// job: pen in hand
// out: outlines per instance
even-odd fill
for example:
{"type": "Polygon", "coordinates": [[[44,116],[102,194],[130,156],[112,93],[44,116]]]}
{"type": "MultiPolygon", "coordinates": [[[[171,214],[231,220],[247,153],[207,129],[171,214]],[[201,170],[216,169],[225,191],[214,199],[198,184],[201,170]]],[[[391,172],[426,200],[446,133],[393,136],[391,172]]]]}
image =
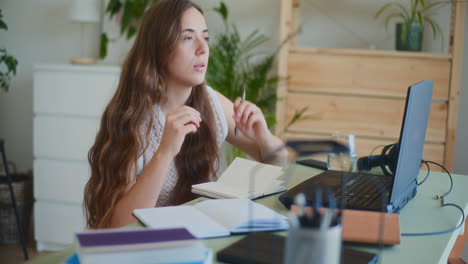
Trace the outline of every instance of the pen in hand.
{"type": "MultiPolygon", "coordinates": [[[[243,90],[242,97],[242,101],[245,101],[246,94],[245,87],[243,90]]],[[[236,125],[234,130],[234,134],[236,137],[238,132],[237,123],[236,125]]]]}

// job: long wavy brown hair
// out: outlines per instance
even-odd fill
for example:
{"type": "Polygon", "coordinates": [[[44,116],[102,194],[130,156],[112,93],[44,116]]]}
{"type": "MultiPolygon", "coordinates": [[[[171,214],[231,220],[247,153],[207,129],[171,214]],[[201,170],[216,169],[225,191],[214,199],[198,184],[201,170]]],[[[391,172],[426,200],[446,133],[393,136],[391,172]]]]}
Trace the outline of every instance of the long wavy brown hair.
{"type": "MultiPolygon", "coordinates": [[[[108,228],[116,204],[136,180],[138,158],[147,150],[151,130],[154,123],[154,105],[167,103],[167,67],[181,33],[181,17],[188,8],[195,8],[203,14],[200,7],[188,0],[161,0],[146,11],[142,20],[136,39],[123,64],[119,82],[116,92],[104,112],[94,144],[88,153],[88,157],[91,168],[91,176],[85,188],[84,199],[84,207],[88,228],[108,228]]],[[[179,179],[172,194],[172,204],[179,204],[195,198],[190,189],[192,184],[208,181],[215,173],[218,162],[218,149],[213,108],[204,82],[192,88],[192,92],[186,103],[200,112],[203,120],[197,133],[187,135],[175,162],[179,179]]]]}

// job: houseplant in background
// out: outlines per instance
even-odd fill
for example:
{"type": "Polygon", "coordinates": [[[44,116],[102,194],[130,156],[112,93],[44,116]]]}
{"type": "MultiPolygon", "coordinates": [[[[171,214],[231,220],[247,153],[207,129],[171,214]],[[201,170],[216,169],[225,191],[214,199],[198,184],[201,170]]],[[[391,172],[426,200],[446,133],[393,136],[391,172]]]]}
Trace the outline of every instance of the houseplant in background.
{"type": "MultiPolygon", "coordinates": [[[[6,92],[9,90],[11,78],[15,75],[16,75],[16,70],[18,62],[16,58],[15,57],[8,54],[6,49],[4,48],[0,48],[0,89],[6,92]]],[[[0,10],[0,30],[8,30],[7,24],[3,21],[3,17],[1,9],[0,10]]]]}
{"type": "MultiPolygon", "coordinates": [[[[148,8],[159,0],[108,0],[106,6],[105,13],[108,14],[110,19],[116,19],[120,26],[120,35],[125,37],[127,40],[132,38],[136,33],[140,22],[147,8],[148,8]]],[[[100,58],[103,59],[107,56],[107,50],[108,44],[111,40],[106,32],[102,32],[100,39],[100,58]]]]}
{"type": "Polygon", "coordinates": [[[396,50],[422,51],[423,29],[425,24],[427,24],[431,27],[434,39],[440,34],[442,46],[443,46],[443,33],[438,23],[431,17],[431,13],[437,9],[450,2],[447,0],[437,0],[433,1],[423,0],[409,0],[409,6],[406,6],[399,2],[393,2],[383,5],[376,13],[374,17],[377,19],[385,13],[388,14],[384,17],[384,21],[386,28],[392,19],[397,18],[402,22],[396,23],[396,50]]]}
{"type": "MultiPolygon", "coordinates": [[[[220,15],[224,24],[225,30],[214,37],[210,45],[210,54],[206,79],[208,84],[232,101],[237,97],[241,96],[244,90],[246,91],[246,99],[252,102],[261,108],[267,122],[268,128],[276,123],[275,112],[275,105],[278,99],[276,93],[276,88],[279,83],[287,80],[287,76],[278,76],[273,73],[277,55],[284,43],[288,41],[290,37],[285,40],[275,50],[264,52],[257,50],[270,39],[256,30],[252,31],[247,37],[242,38],[237,28],[234,24],[229,24],[228,19],[229,14],[227,6],[222,0],[218,6],[213,9],[216,13],[220,15]]],[[[225,161],[228,165],[237,156],[245,157],[247,155],[236,148],[232,147],[232,151],[226,151],[225,161]]],[[[304,114],[307,108],[295,112],[287,127],[297,121],[305,118],[304,114]]]]}

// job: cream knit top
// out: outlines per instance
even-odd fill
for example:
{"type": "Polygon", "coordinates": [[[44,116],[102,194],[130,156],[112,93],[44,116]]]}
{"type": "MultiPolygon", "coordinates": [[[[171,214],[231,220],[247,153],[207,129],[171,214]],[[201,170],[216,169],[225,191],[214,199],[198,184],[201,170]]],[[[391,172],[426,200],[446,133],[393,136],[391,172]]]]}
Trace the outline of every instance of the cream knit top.
{"type": "MultiPolygon", "coordinates": [[[[155,106],[154,117],[155,121],[150,133],[150,142],[148,147],[144,154],[138,159],[138,176],[149,162],[159,146],[161,141],[164,129],[165,120],[165,116],[157,104],[155,106]]],[[[216,132],[218,147],[221,148],[222,143],[225,141],[228,131],[227,121],[217,95],[211,87],[206,86],[215,117],[216,123],[216,132]]],[[[169,168],[156,205],[158,207],[172,205],[174,192],[173,191],[178,179],[177,171],[175,167],[175,162],[173,159],[170,163],[169,168]]]]}

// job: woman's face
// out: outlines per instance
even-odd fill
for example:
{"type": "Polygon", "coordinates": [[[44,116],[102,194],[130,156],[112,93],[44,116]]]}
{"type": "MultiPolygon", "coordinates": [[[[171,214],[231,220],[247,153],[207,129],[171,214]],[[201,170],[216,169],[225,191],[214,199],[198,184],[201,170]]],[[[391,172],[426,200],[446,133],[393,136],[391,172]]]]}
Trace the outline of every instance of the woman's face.
{"type": "Polygon", "coordinates": [[[181,24],[181,35],[176,44],[176,49],[169,62],[168,69],[170,82],[174,83],[178,86],[183,86],[192,87],[204,82],[208,62],[209,52],[208,41],[209,39],[207,25],[204,17],[196,8],[190,8],[183,13],[181,24]]]}

